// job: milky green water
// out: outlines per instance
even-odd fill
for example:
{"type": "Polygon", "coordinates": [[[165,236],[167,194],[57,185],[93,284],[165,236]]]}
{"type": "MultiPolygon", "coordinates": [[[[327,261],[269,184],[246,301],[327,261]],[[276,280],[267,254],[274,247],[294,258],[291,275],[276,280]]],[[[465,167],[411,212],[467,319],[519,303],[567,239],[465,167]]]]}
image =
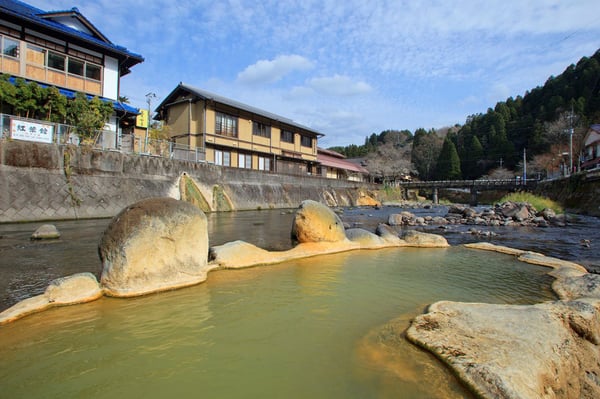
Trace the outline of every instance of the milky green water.
{"type": "Polygon", "coordinates": [[[552,280],[546,275],[547,269],[518,262],[509,256],[460,248],[444,249],[392,249],[344,253],[249,269],[212,272],[206,283],[190,288],[133,299],[104,299],[88,304],[52,309],[0,327],[0,398],[174,398],[455,398],[470,397],[444,366],[429,354],[390,334],[390,320],[397,332],[406,327],[409,319],[422,312],[427,304],[441,299],[493,303],[531,303],[555,298],[548,287],[552,280]]]}

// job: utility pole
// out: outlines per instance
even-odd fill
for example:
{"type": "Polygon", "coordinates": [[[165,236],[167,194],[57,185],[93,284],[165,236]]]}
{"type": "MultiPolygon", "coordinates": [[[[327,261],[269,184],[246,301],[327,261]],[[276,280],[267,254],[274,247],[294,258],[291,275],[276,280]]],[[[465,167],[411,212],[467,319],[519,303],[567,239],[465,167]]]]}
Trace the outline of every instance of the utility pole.
{"type": "Polygon", "coordinates": [[[525,186],[527,182],[527,180],[526,182],[527,176],[526,156],[526,148],[524,148],[523,151],[523,177],[522,181],[525,186]]]}
{"type": "Polygon", "coordinates": [[[569,126],[570,124],[569,131],[570,138],[569,151],[569,174],[570,176],[573,170],[573,136],[574,132],[573,123],[573,107],[572,105],[571,110],[569,117],[569,126]]]}
{"type": "Polygon", "coordinates": [[[152,98],[157,98],[156,94],[152,92],[148,92],[145,96],[147,100],[148,108],[148,113],[146,131],[145,143],[144,148],[144,152],[148,154],[148,152],[149,130],[151,117],[150,118],[151,108],[151,104],[152,98]]]}
{"type": "Polygon", "coordinates": [[[499,161],[500,168],[502,168],[503,164],[503,158],[501,157],[499,161]]]}

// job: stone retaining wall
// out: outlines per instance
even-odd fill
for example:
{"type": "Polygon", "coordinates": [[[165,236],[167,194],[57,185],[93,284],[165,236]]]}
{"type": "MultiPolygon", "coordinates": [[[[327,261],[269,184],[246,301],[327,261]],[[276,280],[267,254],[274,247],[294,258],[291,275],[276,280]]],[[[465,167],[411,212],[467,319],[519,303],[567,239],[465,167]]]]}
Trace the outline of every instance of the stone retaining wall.
{"type": "Polygon", "coordinates": [[[0,148],[0,223],[66,219],[112,217],[127,205],[148,197],[167,196],[180,199],[179,181],[183,174],[191,177],[214,211],[223,210],[217,197],[219,193],[230,201],[232,210],[241,210],[275,208],[296,208],[304,199],[311,199],[335,206],[357,205],[361,197],[369,194],[378,187],[368,184],[306,176],[299,176],[268,173],[244,169],[220,167],[212,165],[130,154],[113,151],[98,151],[82,147],[64,146],[6,140],[1,140],[0,148]]]}

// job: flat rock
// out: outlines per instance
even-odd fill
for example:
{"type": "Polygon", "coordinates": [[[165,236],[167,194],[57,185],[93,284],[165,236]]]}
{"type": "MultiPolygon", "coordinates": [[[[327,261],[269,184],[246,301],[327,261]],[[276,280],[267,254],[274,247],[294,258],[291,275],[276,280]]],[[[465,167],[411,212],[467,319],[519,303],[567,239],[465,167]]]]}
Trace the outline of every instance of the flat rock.
{"type": "Polygon", "coordinates": [[[443,236],[435,234],[421,232],[413,230],[408,230],[402,238],[406,243],[407,246],[419,247],[428,248],[433,248],[448,247],[450,246],[447,241],[443,236]]]}
{"type": "Polygon", "coordinates": [[[564,303],[559,301],[527,306],[485,304],[475,303],[438,302],[430,306],[426,314],[416,317],[407,332],[407,338],[412,342],[430,351],[453,369],[457,374],[480,398],[510,398],[537,399],[541,398],[588,399],[600,397],[600,353],[598,345],[598,324],[600,301],[586,300],[564,303]]]}
{"type": "Polygon", "coordinates": [[[381,246],[389,246],[389,244],[381,237],[366,230],[359,228],[346,229],[346,235],[349,240],[353,242],[360,243],[361,247],[368,248],[375,248],[381,246]]]}
{"type": "Polygon", "coordinates": [[[95,276],[90,273],[79,273],[73,275],[56,279],[52,281],[43,294],[23,300],[11,307],[0,313],[0,324],[11,322],[30,314],[42,311],[53,306],[62,306],[88,302],[96,300],[103,296],[103,292],[95,276]]]}

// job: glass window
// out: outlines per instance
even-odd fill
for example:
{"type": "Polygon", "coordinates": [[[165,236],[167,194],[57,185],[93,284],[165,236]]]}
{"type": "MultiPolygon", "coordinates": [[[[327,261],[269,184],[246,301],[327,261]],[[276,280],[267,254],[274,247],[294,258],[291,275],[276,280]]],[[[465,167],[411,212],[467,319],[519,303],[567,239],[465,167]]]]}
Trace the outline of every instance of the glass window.
{"type": "Polygon", "coordinates": [[[8,38],[5,37],[3,40],[2,55],[17,58],[19,57],[19,42],[15,40],[8,38]]]}
{"type": "Polygon", "coordinates": [[[101,79],[101,67],[96,65],[87,63],[86,66],[86,71],[85,76],[86,78],[95,80],[100,81],[101,79]]]}
{"type": "Polygon", "coordinates": [[[241,168],[251,169],[252,167],[251,163],[252,161],[252,156],[248,154],[238,154],[238,167],[241,168]]]}
{"type": "Polygon", "coordinates": [[[69,57],[68,62],[68,72],[71,74],[82,76],[84,75],[84,62],[73,58],[69,57]]]}
{"type": "Polygon", "coordinates": [[[271,137],[271,129],[269,125],[258,122],[253,122],[253,135],[269,138],[271,137]]]}
{"type": "Polygon", "coordinates": [[[282,130],[281,133],[281,141],[290,143],[294,143],[294,133],[291,131],[286,130],[282,130]]]}
{"type": "Polygon", "coordinates": [[[237,118],[223,113],[217,112],[216,115],[215,129],[215,133],[218,134],[233,137],[237,137],[237,118]]]}
{"type": "Polygon", "coordinates": [[[258,159],[259,163],[258,164],[258,169],[261,170],[266,171],[270,171],[271,169],[271,159],[267,157],[260,157],[259,155],[258,159]]]}
{"type": "Polygon", "coordinates": [[[231,166],[231,153],[229,152],[223,152],[223,166],[231,166]]]}
{"type": "Polygon", "coordinates": [[[215,163],[216,165],[225,166],[230,166],[231,164],[231,153],[226,151],[219,150],[215,150],[215,163]]]}
{"type": "Polygon", "coordinates": [[[307,136],[302,135],[301,138],[301,145],[305,147],[312,147],[312,138],[307,136]]]}
{"type": "Polygon", "coordinates": [[[65,69],[65,56],[57,53],[52,52],[48,52],[48,55],[47,66],[54,69],[64,71],[65,69]]]}

